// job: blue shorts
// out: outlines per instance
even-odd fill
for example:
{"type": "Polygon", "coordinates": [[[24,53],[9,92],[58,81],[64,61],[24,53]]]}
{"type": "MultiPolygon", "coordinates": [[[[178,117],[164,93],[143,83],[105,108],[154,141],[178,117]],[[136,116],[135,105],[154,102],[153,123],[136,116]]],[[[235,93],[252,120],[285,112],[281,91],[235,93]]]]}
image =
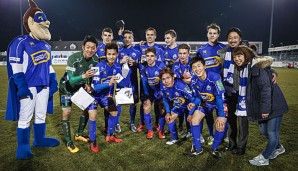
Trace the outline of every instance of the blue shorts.
{"type": "Polygon", "coordinates": [[[184,114],[187,110],[187,108],[179,107],[176,107],[172,108],[171,112],[175,113],[179,115],[184,115],[184,114]]]}
{"type": "Polygon", "coordinates": [[[95,98],[94,102],[90,104],[86,110],[97,110],[98,105],[100,105],[101,108],[104,108],[108,106],[115,105],[115,103],[112,97],[103,97],[101,98],[97,97],[93,97],[95,98]]]}

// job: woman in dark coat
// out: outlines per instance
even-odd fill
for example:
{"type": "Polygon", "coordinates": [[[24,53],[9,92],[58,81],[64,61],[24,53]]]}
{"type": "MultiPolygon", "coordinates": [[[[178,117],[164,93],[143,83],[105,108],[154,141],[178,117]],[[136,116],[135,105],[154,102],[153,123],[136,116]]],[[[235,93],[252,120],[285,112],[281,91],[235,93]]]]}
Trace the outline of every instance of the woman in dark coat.
{"type": "Polygon", "coordinates": [[[268,141],[267,145],[264,151],[260,154],[251,160],[249,160],[250,164],[258,166],[269,165],[269,159],[275,159],[279,155],[285,152],[284,148],[279,142],[279,130],[283,115],[288,111],[287,103],[282,92],[280,88],[277,83],[272,83],[272,75],[270,65],[272,64],[273,58],[269,57],[262,57],[256,56],[252,49],[245,46],[240,46],[232,50],[232,56],[235,64],[243,75],[240,74],[240,82],[243,81],[242,87],[245,91],[245,100],[247,116],[249,121],[257,121],[260,127],[260,133],[266,137],[268,141]]]}

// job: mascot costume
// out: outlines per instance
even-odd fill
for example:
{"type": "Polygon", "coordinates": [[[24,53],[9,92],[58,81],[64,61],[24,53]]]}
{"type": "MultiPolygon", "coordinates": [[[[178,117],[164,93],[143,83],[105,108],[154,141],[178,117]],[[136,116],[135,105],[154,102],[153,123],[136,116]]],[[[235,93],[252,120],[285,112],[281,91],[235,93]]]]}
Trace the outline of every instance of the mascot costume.
{"type": "Polygon", "coordinates": [[[45,118],[46,120],[46,113],[53,113],[53,108],[53,103],[48,103],[48,102],[53,100],[53,94],[58,90],[56,76],[55,72],[51,65],[51,46],[43,40],[50,40],[51,36],[49,29],[50,22],[48,21],[46,16],[41,9],[39,9],[33,0],[28,0],[30,6],[23,17],[23,24],[29,35],[23,35],[15,38],[8,47],[7,59],[8,59],[7,67],[9,82],[9,86],[7,102],[6,120],[18,121],[17,134],[17,140],[16,159],[27,159],[32,158],[32,154],[30,146],[30,122],[34,114],[33,132],[34,136],[33,147],[54,147],[60,144],[57,139],[45,137],[46,127],[45,118]],[[52,105],[50,108],[48,104],[52,105]]]}

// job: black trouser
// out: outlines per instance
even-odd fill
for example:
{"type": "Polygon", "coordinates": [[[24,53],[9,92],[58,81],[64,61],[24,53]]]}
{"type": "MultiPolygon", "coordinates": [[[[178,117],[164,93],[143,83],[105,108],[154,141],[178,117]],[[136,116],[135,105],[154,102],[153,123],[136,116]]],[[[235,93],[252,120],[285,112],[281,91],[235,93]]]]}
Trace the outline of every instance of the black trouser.
{"type": "Polygon", "coordinates": [[[229,146],[233,146],[239,148],[245,148],[246,146],[247,141],[248,137],[248,121],[246,116],[244,117],[240,116],[238,117],[235,115],[236,109],[238,102],[238,92],[236,93],[232,93],[232,96],[228,96],[227,98],[228,102],[228,116],[227,120],[229,125],[228,133],[229,139],[229,146]],[[237,126],[237,121],[238,119],[238,122],[239,132],[237,126]],[[238,134],[238,138],[237,137],[238,134]]]}

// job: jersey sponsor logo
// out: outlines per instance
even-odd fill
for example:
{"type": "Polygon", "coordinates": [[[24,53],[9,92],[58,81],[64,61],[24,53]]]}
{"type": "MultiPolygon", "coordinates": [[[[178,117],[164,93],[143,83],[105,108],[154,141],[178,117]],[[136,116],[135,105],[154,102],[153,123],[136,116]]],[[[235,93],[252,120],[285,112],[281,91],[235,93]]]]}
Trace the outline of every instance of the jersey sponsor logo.
{"type": "Polygon", "coordinates": [[[148,78],[148,83],[150,86],[154,86],[159,84],[160,80],[160,78],[158,77],[154,77],[152,78],[148,78]]]}
{"type": "Polygon", "coordinates": [[[212,57],[204,58],[205,59],[206,67],[206,68],[210,68],[219,66],[220,64],[221,59],[220,58],[219,56],[210,56],[212,57]]]}
{"type": "Polygon", "coordinates": [[[68,71],[70,71],[75,72],[76,70],[76,68],[67,66],[66,69],[68,71]]]}
{"type": "Polygon", "coordinates": [[[16,62],[20,62],[20,58],[16,57],[9,57],[9,61],[12,62],[12,61],[16,62]]]}
{"type": "Polygon", "coordinates": [[[203,101],[211,102],[214,101],[215,98],[213,94],[207,93],[200,93],[201,97],[202,97],[203,101]]]}
{"type": "Polygon", "coordinates": [[[176,97],[178,98],[173,99],[173,102],[175,107],[179,107],[183,104],[184,104],[186,100],[185,99],[181,97],[176,97]]]}
{"type": "Polygon", "coordinates": [[[222,80],[217,80],[216,83],[216,85],[219,91],[223,91],[224,89],[224,87],[221,81],[222,80]]]}
{"type": "Polygon", "coordinates": [[[50,54],[49,52],[45,50],[41,50],[41,51],[36,52],[30,55],[35,66],[36,65],[37,65],[41,63],[44,63],[50,60],[50,54]]]}

